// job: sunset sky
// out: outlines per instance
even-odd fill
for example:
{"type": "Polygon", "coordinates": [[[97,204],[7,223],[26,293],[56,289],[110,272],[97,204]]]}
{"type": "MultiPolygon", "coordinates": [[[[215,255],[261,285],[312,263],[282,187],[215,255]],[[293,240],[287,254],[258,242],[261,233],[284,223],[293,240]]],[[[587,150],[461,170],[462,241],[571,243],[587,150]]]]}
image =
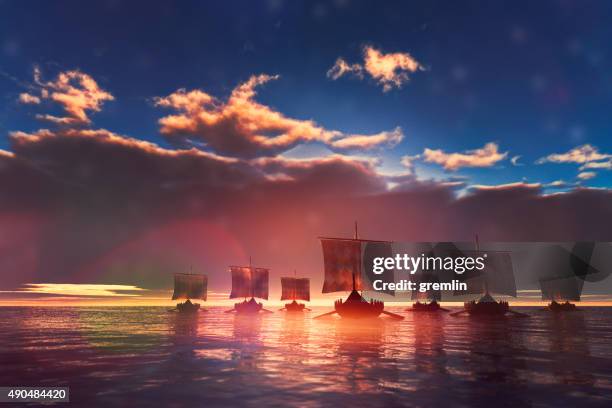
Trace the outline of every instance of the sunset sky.
{"type": "Polygon", "coordinates": [[[294,273],[312,278],[313,295],[321,292],[322,260],[318,235],[351,236],[353,222],[358,219],[363,237],[401,241],[469,241],[477,232],[483,241],[612,241],[612,44],[612,2],[591,2],[589,9],[568,1],[510,2],[367,2],[347,0],[305,2],[272,0],[252,2],[95,2],[0,1],[0,302],[64,296],[127,298],[164,293],[172,286],[172,273],[189,271],[209,274],[209,290],[222,295],[230,288],[227,265],[249,262],[271,268],[272,297],[278,297],[279,277],[294,273]],[[64,285],[128,285],[122,288],[64,285]]]}

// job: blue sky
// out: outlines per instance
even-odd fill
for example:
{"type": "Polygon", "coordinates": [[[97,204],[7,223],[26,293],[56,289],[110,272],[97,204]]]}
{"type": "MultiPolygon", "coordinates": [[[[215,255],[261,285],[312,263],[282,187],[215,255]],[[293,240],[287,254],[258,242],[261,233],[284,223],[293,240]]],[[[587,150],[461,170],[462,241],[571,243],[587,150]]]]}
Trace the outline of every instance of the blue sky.
{"type": "MultiPolygon", "coordinates": [[[[507,159],[486,168],[463,168],[447,173],[436,164],[417,163],[419,177],[468,176],[474,184],[497,184],[524,180],[545,183],[561,179],[572,183],[578,172],[578,164],[533,164],[537,159],[552,153],[561,153],[588,143],[607,153],[611,151],[609,114],[612,103],[611,18],[612,4],[592,1],[587,8],[572,2],[401,2],[378,3],[354,1],[318,2],[245,2],[158,4],[143,2],[52,3],[42,2],[1,2],[0,47],[0,93],[4,102],[0,110],[0,147],[8,149],[8,131],[38,129],[42,125],[33,118],[33,110],[15,103],[24,83],[32,82],[32,68],[39,65],[46,79],[60,71],[74,69],[85,71],[116,98],[93,116],[96,126],[165,145],[156,121],[168,112],[152,106],[152,97],[168,95],[179,88],[198,89],[224,99],[234,87],[256,73],[278,74],[281,78],[260,88],[256,100],[296,119],[312,119],[325,128],[360,133],[374,133],[401,126],[405,137],[395,148],[376,150],[366,154],[383,158],[383,171],[401,171],[400,157],[421,153],[425,147],[454,153],[483,147],[486,142],[498,142],[500,152],[509,152],[507,159]],[[325,75],[338,57],[358,63],[367,44],[387,53],[407,52],[426,68],[413,74],[403,87],[385,92],[371,77],[360,80],[346,76],[334,81],[325,75]],[[523,166],[513,167],[508,158],[518,155],[523,166]]],[[[582,183],[593,186],[610,186],[610,171],[600,170],[595,178],[582,183]]]]}

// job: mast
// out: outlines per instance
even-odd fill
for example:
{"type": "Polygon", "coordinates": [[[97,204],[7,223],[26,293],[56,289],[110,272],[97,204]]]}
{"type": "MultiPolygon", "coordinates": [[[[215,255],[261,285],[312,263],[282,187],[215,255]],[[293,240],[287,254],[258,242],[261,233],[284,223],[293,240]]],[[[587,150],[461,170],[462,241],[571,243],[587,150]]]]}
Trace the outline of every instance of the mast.
{"type": "MultiPolygon", "coordinates": [[[[359,239],[358,230],[358,224],[356,220],[354,225],[355,229],[354,234],[354,239],[357,240],[359,239]]],[[[357,290],[356,289],[355,275],[355,271],[353,269],[352,274],[352,281],[353,291],[357,290]]],[[[359,272],[361,276],[361,261],[359,264],[359,272]]]]}
{"type": "MultiPolygon", "coordinates": [[[[483,277],[483,284],[484,296],[489,295],[489,291],[488,278],[486,274],[483,277]]],[[[479,239],[478,234],[475,234],[475,239],[476,255],[480,254],[479,253],[479,239]]]]}

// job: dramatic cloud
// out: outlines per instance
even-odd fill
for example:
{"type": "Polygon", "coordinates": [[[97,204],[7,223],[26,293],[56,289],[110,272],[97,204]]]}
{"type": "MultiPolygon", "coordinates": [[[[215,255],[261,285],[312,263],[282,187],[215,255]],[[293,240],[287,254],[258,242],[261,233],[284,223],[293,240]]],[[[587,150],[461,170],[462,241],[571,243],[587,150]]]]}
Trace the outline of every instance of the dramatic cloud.
{"type": "Polygon", "coordinates": [[[328,78],[335,80],[347,74],[353,74],[362,79],[364,71],[372,77],[378,84],[382,86],[384,92],[388,92],[394,88],[400,88],[410,80],[409,74],[425,69],[419,62],[408,53],[389,53],[385,54],[371,46],[365,46],[363,49],[363,65],[358,63],[350,64],[346,62],[343,58],[338,58],[333,66],[327,73],[328,78]]]}
{"type": "Polygon", "coordinates": [[[87,124],[91,122],[86,111],[98,112],[105,101],[109,101],[114,99],[111,94],[101,89],[95,80],[90,76],[77,70],[60,72],[55,80],[44,82],[41,78],[41,71],[36,67],[34,71],[35,86],[39,92],[38,96],[31,93],[20,93],[19,102],[27,104],[40,104],[43,99],[50,100],[62,106],[67,116],[60,117],[47,114],[36,116],[40,119],[61,125],[72,125],[87,124]]]}
{"type": "Polygon", "coordinates": [[[432,149],[426,148],[422,155],[424,161],[439,164],[445,169],[451,171],[455,171],[463,167],[490,167],[503,160],[508,156],[507,152],[499,153],[499,146],[495,143],[489,142],[483,148],[467,151],[463,153],[447,153],[440,149],[432,149]]]}
{"type": "Polygon", "coordinates": [[[549,163],[570,163],[581,164],[577,178],[584,181],[594,178],[597,174],[592,171],[583,171],[587,170],[599,169],[608,170],[612,169],[612,154],[602,153],[598,150],[598,148],[588,144],[578,146],[565,153],[554,154],[541,158],[535,162],[538,164],[549,163]]]}
{"type": "Polygon", "coordinates": [[[593,178],[596,177],[596,173],[594,172],[580,172],[577,176],[578,179],[583,180],[588,180],[593,178]]]}
{"type": "MultiPolygon", "coordinates": [[[[471,186],[463,196],[456,195],[463,181],[421,182],[410,174],[381,175],[377,160],[341,154],[303,159],[264,154],[242,157],[227,157],[218,152],[206,152],[193,148],[165,148],[143,140],[120,135],[109,130],[61,127],[30,132],[12,132],[7,152],[0,151],[0,290],[14,290],[30,282],[42,285],[37,291],[67,293],[61,282],[76,284],[118,284],[157,290],[171,288],[173,272],[190,270],[207,272],[211,290],[225,292],[230,284],[227,264],[252,261],[272,269],[272,292],[278,291],[278,276],[295,268],[311,276],[313,292],[322,286],[320,246],[316,237],[323,235],[350,236],[356,219],[363,237],[398,241],[471,240],[475,231],[484,240],[552,241],[561,240],[610,240],[612,212],[612,193],[605,189],[576,189],[555,196],[544,194],[542,185],[521,183],[498,186],[471,186]]],[[[181,106],[180,113],[192,121],[192,116],[230,114],[233,109],[254,110],[240,119],[260,117],[264,125],[274,113],[278,122],[291,120],[252,101],[254,80],[234,90],[234,101],[221,103],[201,91],[176,93],[157,102],[170,107],[181,106]]],[[[448,168],[456,168],[471,160],[462,158],[448,168]]],[[[470,158],[475,153],[459,153],[470,158]]]]}
{"type": "Polygon", "coordinates": [[[181,89],[168,96],[155,98],[156,106],[174,109],[180,113],[161,118],[159,122],[162,134],[178,145],[198,142],[208,149],[221,154],[239,157],[271,156],[290,149],[301,142],[319,142],[336,149],[367,149],[379,146],[394,146],[404,138],[400,128],[371,135],[349,134],[336,130],[330,130],[320,126],[311,120],[303,120],[290,118],[277,111],[254,100],[257,86],[278,78],[278,76],[261,75],[253,76],[246,82],[236,87],[225,102],[217,99],[201,90],[188,91],[181,89]]]}

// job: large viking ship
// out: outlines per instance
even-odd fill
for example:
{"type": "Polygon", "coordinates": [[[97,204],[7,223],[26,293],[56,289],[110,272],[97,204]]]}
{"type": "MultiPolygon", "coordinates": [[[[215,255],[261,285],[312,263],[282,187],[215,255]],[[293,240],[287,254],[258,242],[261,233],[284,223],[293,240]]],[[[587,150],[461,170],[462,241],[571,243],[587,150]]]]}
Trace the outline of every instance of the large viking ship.
{"type": "Polygon", "coordinates": [[[464,303],[464,310],[450,314],[456,316],[463,313],[467,313],[471,316],[483,316],[500,317],[510,314],[520,317],[527,317],[527,315],[511,310],[507,301],[497,300],[493,297],[493,294],[516,297],[516,286],[511,255],[509,252],[497,251],[489,251],[485,254],[480,252],[478,238],[476,235],[476,251],[463,251],[477,257],[481,256],[485,257],[485,268],[480,271],[475,269],[458,276],[462,280],[467,283],[467,290],[457,294],[476,294],[481,295],[479,299],[464,303]]]}
{"type": "Polygon", "coordinates": [[[200,308],[200,304],[194,303],[191,300],[201,299],[206,301],[207,295],[207,276],[199,274],[176,273],[174,276],[174,290],[172,300],[181,300],[185,299],[185,302],[176,304],[176,310],[183,313],[190,313],[197,312],[200,308]]]}
{"type": "Polygon", "coordinates": [[[282,310],[286,310],[288,312],[300,312],[310,309],[305,308],[305,304],[296,302],[299,300],[310,301],[310,282],[309,278],[297,278],[294,271],[294,277],[281,277],[281,287],[282,285],[281,301],[286,300],[291,300],[291,302],[284,305],[282,310]]]}
{"type": "Polygon", "coordinates": [[[230,299],[240,298],[244,298],[244,302],[235,303],[233,308],[227,312],[235,312],[239,314],[252,314],[267,310],[263,309],[263,304],[256,301],[255,298],[268,299],[269,269],[265,268],[253,267],[249,261],[249,266],[230,266],[229,268],[232,278],[232,290],[230,294],[230,299]]]}
{"type": "Polygon", "coordinates": [[[362,271],[364,262],[375,254],[379,256],[392,256],[391,242],[385,241],[378,241],[359,239],[357,225],[355,222],[355,234],[353,239],[347,238],[340,238],[320,237],[323,251],[325,278],[322,293],[351,291],[345,302],[341,299],[336,300],[334,304],[334,311],[317,316],[317,318],[338,313],[343,318],[370,318],[377,317],[382,313],[403,320],[402,316],[384,310],[384,302],[372,299],[368,301],[358,292],[363,290],[368,289],[363,281],[362,271]]]}

